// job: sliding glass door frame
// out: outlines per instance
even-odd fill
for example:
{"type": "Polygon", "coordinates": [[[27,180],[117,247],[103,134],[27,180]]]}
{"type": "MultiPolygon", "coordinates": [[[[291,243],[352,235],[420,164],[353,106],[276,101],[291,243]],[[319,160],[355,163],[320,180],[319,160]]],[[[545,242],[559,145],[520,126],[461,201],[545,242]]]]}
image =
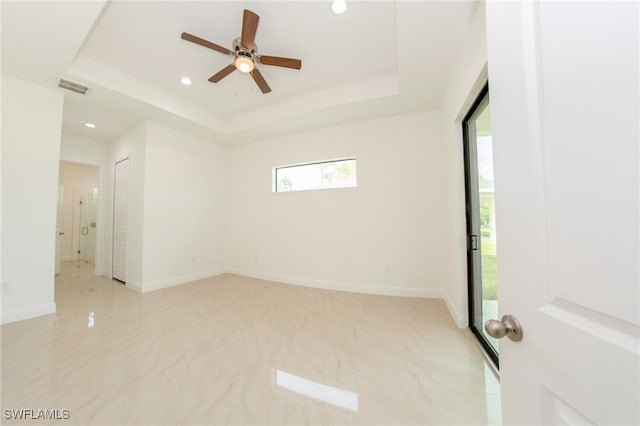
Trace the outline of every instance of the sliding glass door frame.
{"type": "Polygon", "coordinates": [[[499,358],[497,350],[489,343],[482,329],[482,306],[483,302],[482,291],[482,270],[480,220],[479,205],[480,207],[479,193],[475,120],[489,103],[489,86],[487,82],[472,105],[469,111],[462,122],[464,162],[466,222],[467,250],[468,307],[469,321],[469,327],[498,369],[499,365],[499,358]]]}

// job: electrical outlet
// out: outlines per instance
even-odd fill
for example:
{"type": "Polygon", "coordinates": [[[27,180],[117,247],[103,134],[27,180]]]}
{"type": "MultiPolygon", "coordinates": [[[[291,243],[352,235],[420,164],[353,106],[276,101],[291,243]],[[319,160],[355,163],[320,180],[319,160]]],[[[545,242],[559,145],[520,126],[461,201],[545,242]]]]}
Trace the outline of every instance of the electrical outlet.
{"type": "Polygon", "coordinates": [[[1,285],[1,292],[6,293],[4,292],[9,292],[12,290],[12,286],[10,282],[2,282],[1,285]]]}

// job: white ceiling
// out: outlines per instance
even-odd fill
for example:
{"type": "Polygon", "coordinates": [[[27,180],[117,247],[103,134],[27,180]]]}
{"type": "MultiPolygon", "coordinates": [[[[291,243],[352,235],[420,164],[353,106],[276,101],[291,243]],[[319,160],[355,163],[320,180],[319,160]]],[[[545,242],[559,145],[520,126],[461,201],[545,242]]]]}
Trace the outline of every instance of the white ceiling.
{"type": "Polygon", "coordinates": [[[113,2],[95,1],[73,2],[2,2],[2,71],[54,87],[59,76],[91,86],[90,94],[83,96],[65,91],[63,132],[96,139],[110,140],[146,119],[158,120],[206,139],[227,144],[251,141],[285,132],[327,124],[439,107],[444,87],[457,56],[468,23],[477,5],[475,1],[351,2],[343,15],[335,15],[326,1],[263,2],[113,2]],[[180,34],[185,31],[229,48],[233,39],[239,36],[242,24],[242,12],[246,7],[261,16],[255,41],[261,54],[298,58],[304,63],[300,71],[270,66],[259,66],[272,91],[263,95],[250,76],[236,71],[215,85],[208,78],[231,62],[230,57],[181,39],[180,34]],[[178,80],[188,75],[194,83],[184,87],[178,80]],[[99,126],[92,130],[81,125],[88,120],[99,126]]]}

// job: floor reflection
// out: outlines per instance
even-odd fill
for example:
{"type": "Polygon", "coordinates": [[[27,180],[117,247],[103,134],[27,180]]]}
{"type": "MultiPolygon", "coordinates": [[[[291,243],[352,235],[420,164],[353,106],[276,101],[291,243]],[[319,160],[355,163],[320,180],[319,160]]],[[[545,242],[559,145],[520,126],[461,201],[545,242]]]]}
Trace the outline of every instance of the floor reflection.
{"type": "Polygon", "coordinates": [[[356,393],[323,384],[300,377],[277,369],[275,377],[276,385],[310,398],[329,404],[347,409],[353,411],[358,411],[358,394],[356,393]]]}

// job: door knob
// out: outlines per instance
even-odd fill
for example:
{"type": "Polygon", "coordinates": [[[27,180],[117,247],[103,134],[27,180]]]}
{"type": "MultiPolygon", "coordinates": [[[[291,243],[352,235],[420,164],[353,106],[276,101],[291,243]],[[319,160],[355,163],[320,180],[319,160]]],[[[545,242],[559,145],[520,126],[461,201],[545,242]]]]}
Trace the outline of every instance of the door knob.
{"type": "Polygon", "coordinates": [[[521,341],[523,337],[523,330],[518,320],[514,317],[510,315],[504,315],[500,321],[496,320],[488,320],[484,326],[485,330],[491,337],[499,339],[506,336],[511,340],[515,342],[521,341]]]}

